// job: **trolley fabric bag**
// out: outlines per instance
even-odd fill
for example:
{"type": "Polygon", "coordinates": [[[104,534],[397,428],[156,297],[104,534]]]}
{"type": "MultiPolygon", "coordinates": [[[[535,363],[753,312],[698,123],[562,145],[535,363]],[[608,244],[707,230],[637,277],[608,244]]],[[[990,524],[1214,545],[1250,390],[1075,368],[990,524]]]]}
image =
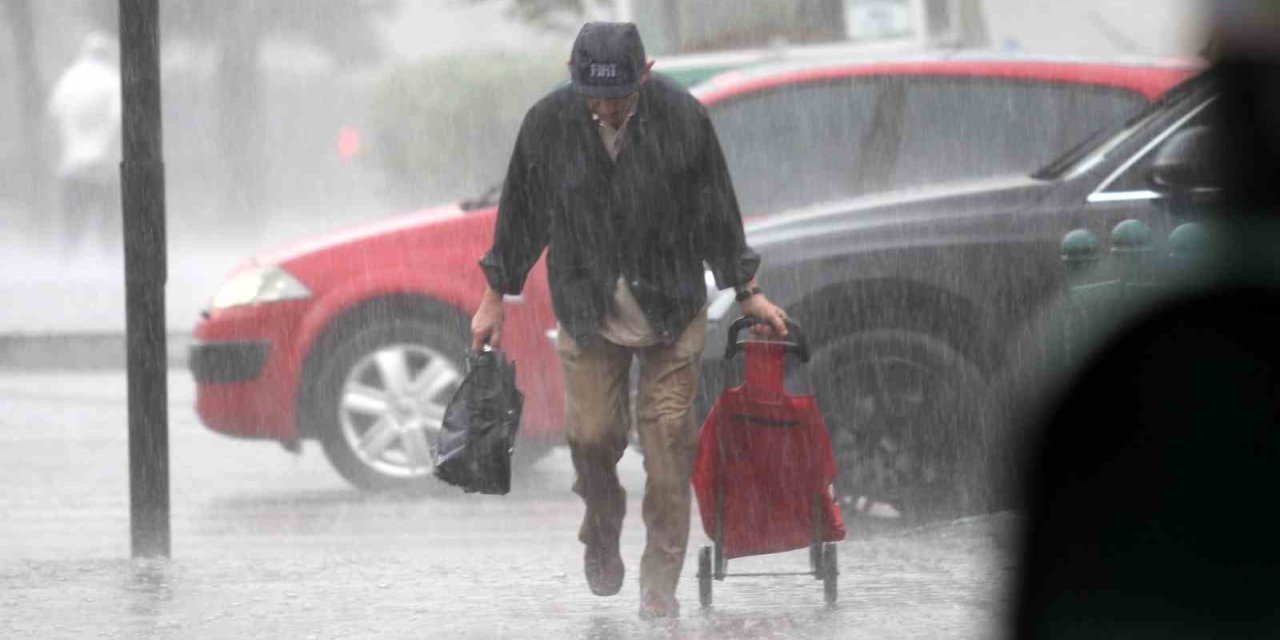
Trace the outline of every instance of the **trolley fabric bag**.
{"type": "MultiPolygon", "coordinates": [[[[817,543],[839,541],[845,537],[845,524],[830,488],[837,472],[834,454],[823,418],[812,395],[791,396],[784,389],[785,357],[792,345],[780,342],[746,341],[736,344],[737,350],[745,349],[744,384],[723,391],[703,425],[692,479],[705,533],[720,544],[724,559],[801,549],[817,543]]],[[[731,343],[726,360],[736,352],[731,343]]]]}
{"type": "Polygon", "coordinates": [[[515,368],[501,353],[486,346],[483,350],[468,356],[469,371],[447,407],[437,445],[437,456],[434,474],[443,481],[461,488],[466,492],[505,495],[511,490],[511,457],[523,407],[523,396],[515,385],[515,368]]]}

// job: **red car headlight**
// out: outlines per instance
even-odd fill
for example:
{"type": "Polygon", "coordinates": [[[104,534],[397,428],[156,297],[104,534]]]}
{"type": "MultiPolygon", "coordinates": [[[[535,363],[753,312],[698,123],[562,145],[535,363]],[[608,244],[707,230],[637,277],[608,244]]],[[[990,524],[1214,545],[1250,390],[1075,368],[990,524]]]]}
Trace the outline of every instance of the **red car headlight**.
{"type": "Polygon", "coordinates": [[[238,273],[223,284],[211,299],[211,306],[214,310],[244,305],[308,298],[312,295],[311,291],[292,275],[282,268],[273,266],[255,266],[238,273]]]}

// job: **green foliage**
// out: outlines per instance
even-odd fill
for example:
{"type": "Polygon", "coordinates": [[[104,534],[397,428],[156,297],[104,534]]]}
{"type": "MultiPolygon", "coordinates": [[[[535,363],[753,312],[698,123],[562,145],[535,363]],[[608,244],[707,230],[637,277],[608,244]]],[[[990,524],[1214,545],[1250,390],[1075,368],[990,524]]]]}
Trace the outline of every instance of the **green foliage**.
{"type": "Polygon", "coordinates": [[[377,158],[395,194],[414,204],[475,196],[501,182],[523,114],[539,98],[568,77],[561,53],[503,53],[456,54],[424,61],[393,71],[380,85],[375,97],[374,132],[377,158]]]}

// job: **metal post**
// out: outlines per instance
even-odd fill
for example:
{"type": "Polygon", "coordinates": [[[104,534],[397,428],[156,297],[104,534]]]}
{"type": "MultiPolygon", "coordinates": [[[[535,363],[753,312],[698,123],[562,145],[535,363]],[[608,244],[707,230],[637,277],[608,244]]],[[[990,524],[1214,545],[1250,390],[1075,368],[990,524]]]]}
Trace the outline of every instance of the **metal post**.
{"type": "Polygon", "coordinates": [[[164,287],[166,280],[165,200],[160,97],[158,0],[119,0],[122,87],[124,111],[121,173],[125,248],[131,526],[131,544],[133,557],[170,556],[170,529],[167,409],[167,364],[164,287]]]}
{"type": "MultiPolygon", "coordinates": [[[[8,4],[18,82],[17,87],[21,131],[18,135],[26,161],[19,164],[22,202],[32,211],[42,211],[49,204],[48,191],[48,170],[40,126],[45,99],[45,93],[40,80],[34,31],[34,16],[30,0],[9,0],[8,4]]],[[[24,222],[39,222],[38,217],[24,222]]]]}
{"type": "Polygon", "coordinates": [[[1081,294],[1091,285],[1090,280],[1097,270],[1099,260],[1100,244],[1096,236],[1087,229],[1076,229],[1065,235],[1061,243],[1061,254],[1066,276],[1067,291],[1064,317],[1060,320],[1061,342],[1053,352],[1053,359],[1050,364],[1052,370],[1064,370],[1075,362],[1081,350],[1081,333],[1087,325],[1086,319],[1089,309],[1085,301],[1093,299],[1081,294]]]}

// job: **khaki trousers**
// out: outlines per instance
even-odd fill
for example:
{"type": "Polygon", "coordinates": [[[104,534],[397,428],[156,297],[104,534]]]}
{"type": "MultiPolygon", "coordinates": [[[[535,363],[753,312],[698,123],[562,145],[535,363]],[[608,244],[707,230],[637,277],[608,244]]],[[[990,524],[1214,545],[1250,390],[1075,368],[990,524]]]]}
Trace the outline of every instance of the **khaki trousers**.
{"type": "Polygon", "coordinates": [[[565,373],[567,422],[566,432],[577,477],[573,490],[584,499],[586,511],[578,539],[585,543],[589,540],[616,541],[626,511],[626,495],[618,480],[615,466],[627,447],[631,416],[629,404],[629,374],[632,358],[638,358],[640,369],[635,424],[643,452],[646,481],[642,508],[648,536],[640,567],[640,589],[666,596],[675,594],[688,542],[691,501],[690,476],[697,448],[697,431],[692,408],[698,380],[706,328],[705,311],[690,324],[674,344],[637,348],[622,347],[600,338],[583,347],[561,331],[557,342],[565,373]]]}

